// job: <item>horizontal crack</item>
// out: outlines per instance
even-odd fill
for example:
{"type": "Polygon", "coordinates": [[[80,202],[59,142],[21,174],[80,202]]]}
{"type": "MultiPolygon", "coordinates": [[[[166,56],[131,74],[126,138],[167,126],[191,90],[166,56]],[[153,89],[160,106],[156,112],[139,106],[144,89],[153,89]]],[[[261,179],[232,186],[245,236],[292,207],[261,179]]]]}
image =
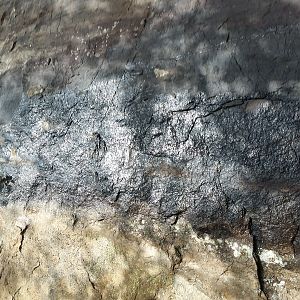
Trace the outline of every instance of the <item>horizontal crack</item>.
{"type": "MultiPolygon", "coordinates": [[[[265,100],[270,99],[270,101],[275,102],[284,101],[280,99],[274,99],[273,94],[275,93],[268,93],[263,95],[255,97],[241,97],[232,99],[221,104],[220,106],[213,110],[203,115],[198,116],[197,119],[200,118],[205,118],[217,112],[222,110],[236,107],[241,106],[247,103],[248,102],[259,100],[265,100]]],[[[192,101],[187,107],[181,109],[169,111],[173,114],[178,113],[182,113],[194,110],[198,107],[200,103],[192,101]]],[[[211,99],[216,97],[217,96],[214,96],[207,98],[207,100],[211,99]]]]}

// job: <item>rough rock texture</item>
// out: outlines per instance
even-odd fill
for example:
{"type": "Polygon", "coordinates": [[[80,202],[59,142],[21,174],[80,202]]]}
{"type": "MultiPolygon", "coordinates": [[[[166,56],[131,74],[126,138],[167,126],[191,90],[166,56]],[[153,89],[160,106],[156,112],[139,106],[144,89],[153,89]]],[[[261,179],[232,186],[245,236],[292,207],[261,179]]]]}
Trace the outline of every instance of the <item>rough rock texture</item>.
{"type": "MultiPolygon", "coordinates": [[[[228,297],[215,291],[214,278],[209,282],[211,290],[194,299],[251,299],[259,294],[270,299],[296,299],[299,264],[300,239],[299,226],[300,207],[299,202],[299,133],[300,107],[298,98],[300,93],[298,62],[300,51],[299,28],[300,2],[293,0],[240,1],[196,0],[155,1],[133,0],[14,1],[1,0],[0,7],[0,199],[3,209],[3,220],[16,221],[23,239],[32,226],[41,230],[32,229],[30,253],[47,225],[38,221],[45,212],[38,210],[31,224],[27,224],[29,211],[42,203],[49,205],[49,213],[58,224],[63,224],[63,211],[77,221],[94,213],[98,220],[112,220],[128,234],[133,230],[128,220],[140,217],[164,228],[166,236],[183,219],[201,239],[206,233],[217,243],[238,243],[233,248],[249,245],[251,264],[233,279],[244,281],[247,272],[251,273],[251,279],[228,297]],[[22,218],[16,213],[9,219],[12,207],[24,207],[22,218]],[[253,288],[252,280],[256,277],[257,288],[253,288]],[[287,293],[283,296],[278,285],[287,293]],[[58,204],[60,209],[50,212],[58,204]],[[295,282],[285,286],[294,277],[295,282]]],[[[18,265],[23,264],[23,269],[30,273],[36,264],[13,254],[3,280],[7,291],[4,297],[27,299],[30,293],[18,293],[18,265]]],[[[63,290],[72,290],[73,279],[85,282],[80,272],[84,272],[84,262],[74,274],[64,270],[68,287],[58,288],[54,272],[48,284],[36,298],[73,299],[75,294],[57,294],[63,290]]],[[[166,288],[173,277],[184,287],[186,278],[176,273],[152,284],[150,296],[138,295],[139,299],[158,298],[157,290],[166,288]]],[[[65,250],[70,227],[50,251],[51,256],[58,248],[72,265],[74,252],[65,250]]],[[[3,221],[3,243],[8,251],[1,254],[4,261],[10,251],[11,236],[17,239],[9,222],[3,221]]],[[[120,289],[116,294],[102,297],[106,299],[137,299],[120,289]]],[[[231,257],[223,246],[211,260],[226,261],[231,257]]],[[[102,279],[99,288],[90,277],[93,292],[81,291],[92,298],[105,286],[102,279]]],[[[38,271],[45,275],[57,263],[47,259],[48,266],[38,271]]],[[[82,249],[80,234],[75,232],[70,239],[82,249]]],[[[179,287],[177,299],[191,299],[179,287]]],[[[36,285],[39,279],[29,276],[30,284],[36,285]]],[[[201,265],[201,259],[194,253],[196,264],[201,265]]],[[[132,264],[129,257],[120,264],[132,264]]],[[[167,245],[174,245],[175,239],[170,238],[167,245]]],[[[157,251],[168,251],[160,244],[157,251]]],[[[146,235],[152,243],[156,236],[146,235]]],[[[95,246],[86,245],[87,253],[95,246]]],[[[41,247],[48,247],[46,238],[41,247]]],[[[99,267],[92,276],[98,277],[99,267]]],[[[38,257],[43,250],[35,250],[38,257]]],[[[191,270],[189,277],[196,278],[191,270]]],[[[54,236],[55,227],[49,233],[54,236]]]]}
{"type": "MultiPolygon", "coordinates": [[[[14,204],[1,209],[0,229],[1,243],[1,257],[0,299],[117,299],[128,300],[135,299],[180,300],[184,299],[197,300],[226,299],[260,299],[255,263],[252,257],[252,250],[249,244],[239,244],[233,240],[212,239],[207,235],[198,238],[190,226],[182,219],[175,225],[162,224],[142,217],[129,218],[125,223],[121,220],[100,220],[94,210],[90,210],[88,216],[81,214],[76,217],[68,211],[52,203],[39,202],[27,207],[25,214],[22,206],[14,204]]],[[[280,255],[271,251],[265,251],[262,259],[281,272],[278,278],[270,278],[273,289],[279,299],[299,299],[300,274],[282,268],[284,262],[280,255]]]]}

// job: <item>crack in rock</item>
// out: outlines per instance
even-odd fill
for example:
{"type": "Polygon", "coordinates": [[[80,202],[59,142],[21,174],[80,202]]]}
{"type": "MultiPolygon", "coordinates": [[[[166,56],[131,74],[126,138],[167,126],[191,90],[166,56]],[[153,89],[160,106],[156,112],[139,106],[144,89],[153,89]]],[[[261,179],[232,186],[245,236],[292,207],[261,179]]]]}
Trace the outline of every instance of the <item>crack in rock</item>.
{"type": "Polygon", "coordinates": [[[264,297],[266,300],[270,299],[267,291],[265,286],[264,277],[264,268],[262,262],[260,258],[259,251],[257,236],[255,235],[253,231],[253,226],[252,219],[250,216],[248,225],[249,233],[252,237],[252,244],[253,246],[252,251],[252,255],[254,259],[256,265],[257,275],[258,280],[260,289],[260,296],[264,297]]]}

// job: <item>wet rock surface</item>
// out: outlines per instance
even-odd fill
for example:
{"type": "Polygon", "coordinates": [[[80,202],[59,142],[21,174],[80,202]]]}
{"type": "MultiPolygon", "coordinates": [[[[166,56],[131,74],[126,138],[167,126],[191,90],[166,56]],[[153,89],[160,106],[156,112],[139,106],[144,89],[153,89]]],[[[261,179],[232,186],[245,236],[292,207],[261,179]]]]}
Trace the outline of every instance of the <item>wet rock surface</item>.
{"type": "Polygon", "coordinates": [[[174,227],[182,218],[188,221],[199,236],[207,234],[216,239],[235,239],[251,244],[259,285],[266,297],[275,297],[274,282],[268,281],[278,270],[268,266],[262,259],[263,249],[272,249],[290,257],[287,264],[282,267],[297,271],[300,240],[299,229],[299,146],[299,122],[300,118],[298,61],[300,48],[299,31],[300,4],[296,1],[185,1],[68,1],[0,1],[0,200],[3,207],[17,203],[23,204],[24,210],[38,202],[54,202],[71,211],[93,209],[101,219],[117,218],[121,220],[141,215],[174,227]]]}

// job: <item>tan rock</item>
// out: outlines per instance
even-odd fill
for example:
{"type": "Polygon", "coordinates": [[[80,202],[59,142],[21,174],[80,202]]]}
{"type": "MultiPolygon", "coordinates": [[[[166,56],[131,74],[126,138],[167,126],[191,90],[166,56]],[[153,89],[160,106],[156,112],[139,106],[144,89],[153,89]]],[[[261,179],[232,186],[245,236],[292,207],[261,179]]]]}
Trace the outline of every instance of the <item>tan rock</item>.
{"type": "MultiPolygon", "coordinates": [[[[205,300],[224,299],[260,299],[258,295],[258,284],[254,260],[247,255],[236,255],[236,251],[247,247],[235,242],[215,240],[208,236],[198,237],[192,232],[188,224],[181,220],[176,224],[177,237],[173,242],[176,246],[159,246],[159,237],[167,236],[170,229],[166,224],[152,223],[145,219],[138,229],[135,220],[128,220],[128,225],[135,227],[135,231],[120,230],[119,226],[124,220],[117,219],[99,222],[96,214],[77,212],[78,220],[74,227],[72,214],[69,209],[63,209],[51,203],[46,204],[38,203],[24,207],[16,204],[0,208],[0,227],[1,245],[0,262],[1,266],[0,291],[0,299],[8,299],[12,297],[16,299],[101,299],[154,299],[167,300],[175,299],[182,300],[201,299],[205,300]],[[174,257],[176,253],[175,249],[180,252],[181,258],[174,269],[174,257]],[[222,247],[227,247],[226,261],[221,258],[222,247]],[[23,232],[23,238],[15,229],[17,225],[23,232]],[[151,230],[157,235],[155,239],[148,234],[151,230]]],[[[287,271],[281,264],[277,264],[281,278],[273,284],[279,296],[287,300],[297,299],[300,278],[291,271],[287,271]]],[[[272,266],[276,261],[272,260],[272,266]]]]}

